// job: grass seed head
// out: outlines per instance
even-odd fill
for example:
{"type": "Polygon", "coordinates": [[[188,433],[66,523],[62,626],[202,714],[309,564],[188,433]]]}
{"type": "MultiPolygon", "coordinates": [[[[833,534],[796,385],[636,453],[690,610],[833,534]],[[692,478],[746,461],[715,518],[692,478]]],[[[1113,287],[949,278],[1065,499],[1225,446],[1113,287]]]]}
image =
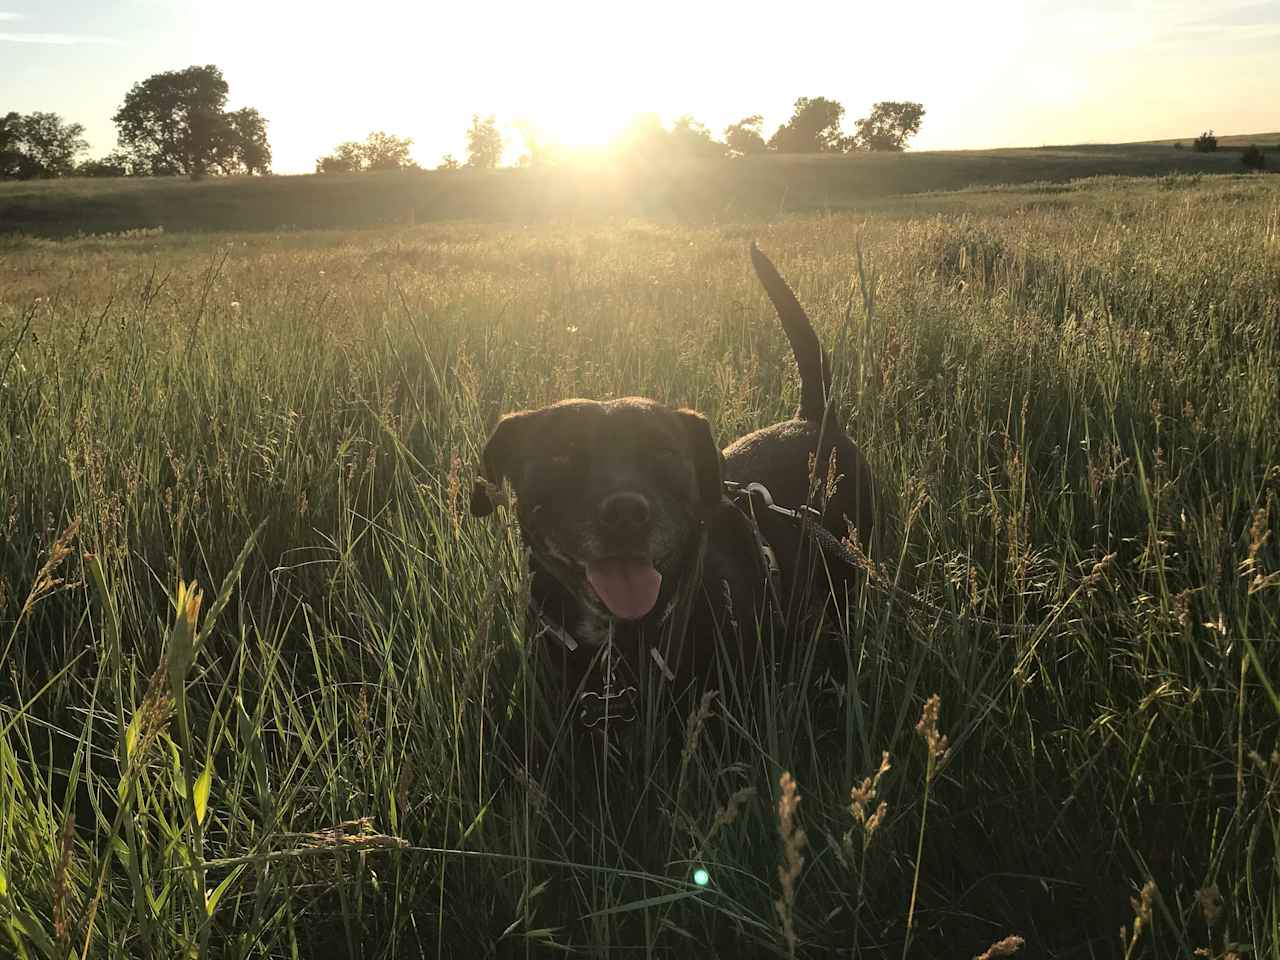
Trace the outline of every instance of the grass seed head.
{"type": "Polygon", "coordinates": [[[926,743],[931,771],[945,758],[948,746],[948,738],[940,733],[938,725],[941,703],[940,695],[935,693],[926,701],[919,721],[916,726],[916,731],[926,743]]]}
{"type": "Polygon", "coordinates": [[[796,782],[789,772],[783,772],[779,782],[782,792],[778,802],[779,829],[783,847],[783,861],[778,870],[781,888],[781,895],[775,905],[789,950],[793,955],[796,941],[793,918],[795,884],[804,865],[803,850],[807,841],[805,833],[796,823],[796,816],[800,799],[796,782]]]}
{"type": "Polygon", "coordinates": [[[21,621],[40,600],[61,589],[69,589],[79,585],[57,576],[57,572],[66,559],[73,551],[72,545],[78,534],[81,522],[78,516],[62,532],[54,541],[50,549],[48,558],[38,571],[18,617],[21,621]]]}
{"type": "Polygon", "coordinates": [[[1199,890],[1197,896],[1201,911],[1206,924],[1211,927],[1216,921],[1221,911],[1221,901],[1218,888],[1215,884],[1199,890]]]}
{"type": "Polygon", "coordinates": [[[885,751],[882,755],[881,763],[874,774],[864,779],[861,784],[850,791],[850,809],[855,823],[863,829],[866,841],[869,840],[883,820],[887,810],[886,802],[881,801],[872,813],[868,814],[872,804],[876,799],[880,780],[891,768],[889,752],[885,751]]]}
{"type": "Polygon", "coordinates": [[[983,953],[977,956],[974,960],[993,960],[997,958],[1011,956],[1017,953],[1025,943],[1022,937],[1015,935],[1010,935],[994,943],[983,953]]]}
{"type": "Polygon", "coordinates": [[[69,814],[64,822],[60,840],[60,856],[55,873],[52,894],[53,908],[52,912],[55,940],[62,943],[69,933],[68,925],[69,903],[71,899],[71,870],[73,861],[75,834],[75,817],[69,814]]]}

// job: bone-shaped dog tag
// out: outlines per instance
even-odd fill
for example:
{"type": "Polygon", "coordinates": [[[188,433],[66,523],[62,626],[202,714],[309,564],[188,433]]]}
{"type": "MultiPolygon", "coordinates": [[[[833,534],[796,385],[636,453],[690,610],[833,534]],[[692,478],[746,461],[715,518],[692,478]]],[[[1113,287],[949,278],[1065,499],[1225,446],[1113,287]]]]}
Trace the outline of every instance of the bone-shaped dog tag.
{"type": "Polygon", "coordinates": [[[638,715],[636,707],[637,688],[633,686],[627,686],[615,692],[607,689],[599,694],[590,690],[579,695],[579,720],[588,728],[594,727],[603,722],[626,723],[634,721],[638,715]]]}

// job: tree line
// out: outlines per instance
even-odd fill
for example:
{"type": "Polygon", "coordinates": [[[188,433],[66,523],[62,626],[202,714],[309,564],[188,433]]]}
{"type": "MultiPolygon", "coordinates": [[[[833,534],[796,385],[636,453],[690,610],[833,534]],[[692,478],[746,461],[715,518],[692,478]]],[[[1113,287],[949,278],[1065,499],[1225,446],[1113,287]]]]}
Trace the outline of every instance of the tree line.
{"type": "MultiPolygon", "coordinates": [[[[738,158],[767,153],[849,153],[861,151],[900,152],[919,130],[926,111],[920,103],[905,101],[876,102],[868,116],[855,121],[854,132],[847,134],[841,128],[846,109],[837,101],[822,97],[801,97],[795,102],[793,116],[765,140],[762,115],[751,115],[725,128],[721,141],[691,115],[681,116],[667,129],[655,114],[639,114],[607,148],[614,157],[653,160],[661,157],[738,158]]],[[[413,140],[376,132],[363,143],[346,142],[316,161],[316,173],[343,173],[391,169],[419,169],[408,153],[413,140]]],[[[493,117],[474,115],[467,136],[467,168],[491,169],[498,166],[506,145],[493,117]]],[[[526,151],[517,160],[517,166],[540,166],[562,162],[568,154],[556,141],[543,137],[532,124],[516,124],[526,151]]],[[[447,153],[436,170],[455,170],[464,165],[447,153]]]]}
{"type": "MultiPolygon", "coordinates": [[[[70,176],[202,176],[269,173],[272,159],[265,118],[253,107],[227,111],[228,85],[218,66],[206,65],[155,74],[133,85],[113,117],[119,146],[102,158],[81,160],[88,148],[83,126],[49,112],[0,115],[0,180],[70,176]]],[[[744,157],[766,153],[846,153],[856,151],[901,151],[919,130],[925,111],[920,103],[892,101],[877,102],[867,117],[855,121],[853,133],[843,132],[844,106],[824,96],[796,100],[792,117],[765,139],[762,115],[752,115],[726,127],[720,140],[690,115],[679,117],[669,129],[654,114],[639,114],[607,148],[615,158],[653,160],[662,157],[744,157]]],[[[316,161],[316,173],[351,173],[368,171],[419,169],[410,155],[413,140],[376,130],[362,142],[346,141],[316,161]]],[[[466,135],[466,167],[492,169],[500,164],[506,144],[494,117],[475,114],[466,135]]],[[[564,161],[567,151],[528,124],[516,124],[525,148],[517,165],[540,166],[564,161]]],[[[446,153],[436,169],[453,170],[465,165],[446,153]]]]}
{"type": "Polygon", "coordinates": [[[161,176],[184,175],[196,180],[210,174],[264,174],[270,172],[271,150],[267,136],[267,120],[253,107],[227,111],[228,84],[217,66],[206,65],[155,74],[133,85],[113,117],[119,146],[102,158],[78,160],[88,150],[83,124],[66,122],[57,113],[39,112],[23,115],[12,111],[0,117],[0,179],[24,179],[66,176],[161,176]]]}

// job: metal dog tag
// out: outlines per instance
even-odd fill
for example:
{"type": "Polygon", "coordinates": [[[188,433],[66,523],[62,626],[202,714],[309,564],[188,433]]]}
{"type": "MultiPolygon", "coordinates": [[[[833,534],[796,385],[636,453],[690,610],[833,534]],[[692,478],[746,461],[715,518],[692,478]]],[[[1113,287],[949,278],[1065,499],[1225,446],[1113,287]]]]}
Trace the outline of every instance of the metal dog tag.
{"type": "Polygon", "coordinates": [[[608,688],[601,692],[587,691],[579,695],[579,719],[586,727],[591,728],[603,722],[629,723],[635,720],[638,715],[636,706],[637,688],[633,686],[627,686],[615,692],[608,688]]]}

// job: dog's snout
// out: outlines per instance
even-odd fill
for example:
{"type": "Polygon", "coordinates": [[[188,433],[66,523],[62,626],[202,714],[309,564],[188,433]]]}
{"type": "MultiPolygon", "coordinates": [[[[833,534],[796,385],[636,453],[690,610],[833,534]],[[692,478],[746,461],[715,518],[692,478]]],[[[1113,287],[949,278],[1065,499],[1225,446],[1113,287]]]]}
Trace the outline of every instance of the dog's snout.
{"type": "Polygon", "coordinates": [[[606,530],[613,533],[635,533],[647,527],[651,518],[650,502],[643,496],[637,493],[624,492],[610,495],[601,503],[599,511],[599,521],[606,530]]]}

